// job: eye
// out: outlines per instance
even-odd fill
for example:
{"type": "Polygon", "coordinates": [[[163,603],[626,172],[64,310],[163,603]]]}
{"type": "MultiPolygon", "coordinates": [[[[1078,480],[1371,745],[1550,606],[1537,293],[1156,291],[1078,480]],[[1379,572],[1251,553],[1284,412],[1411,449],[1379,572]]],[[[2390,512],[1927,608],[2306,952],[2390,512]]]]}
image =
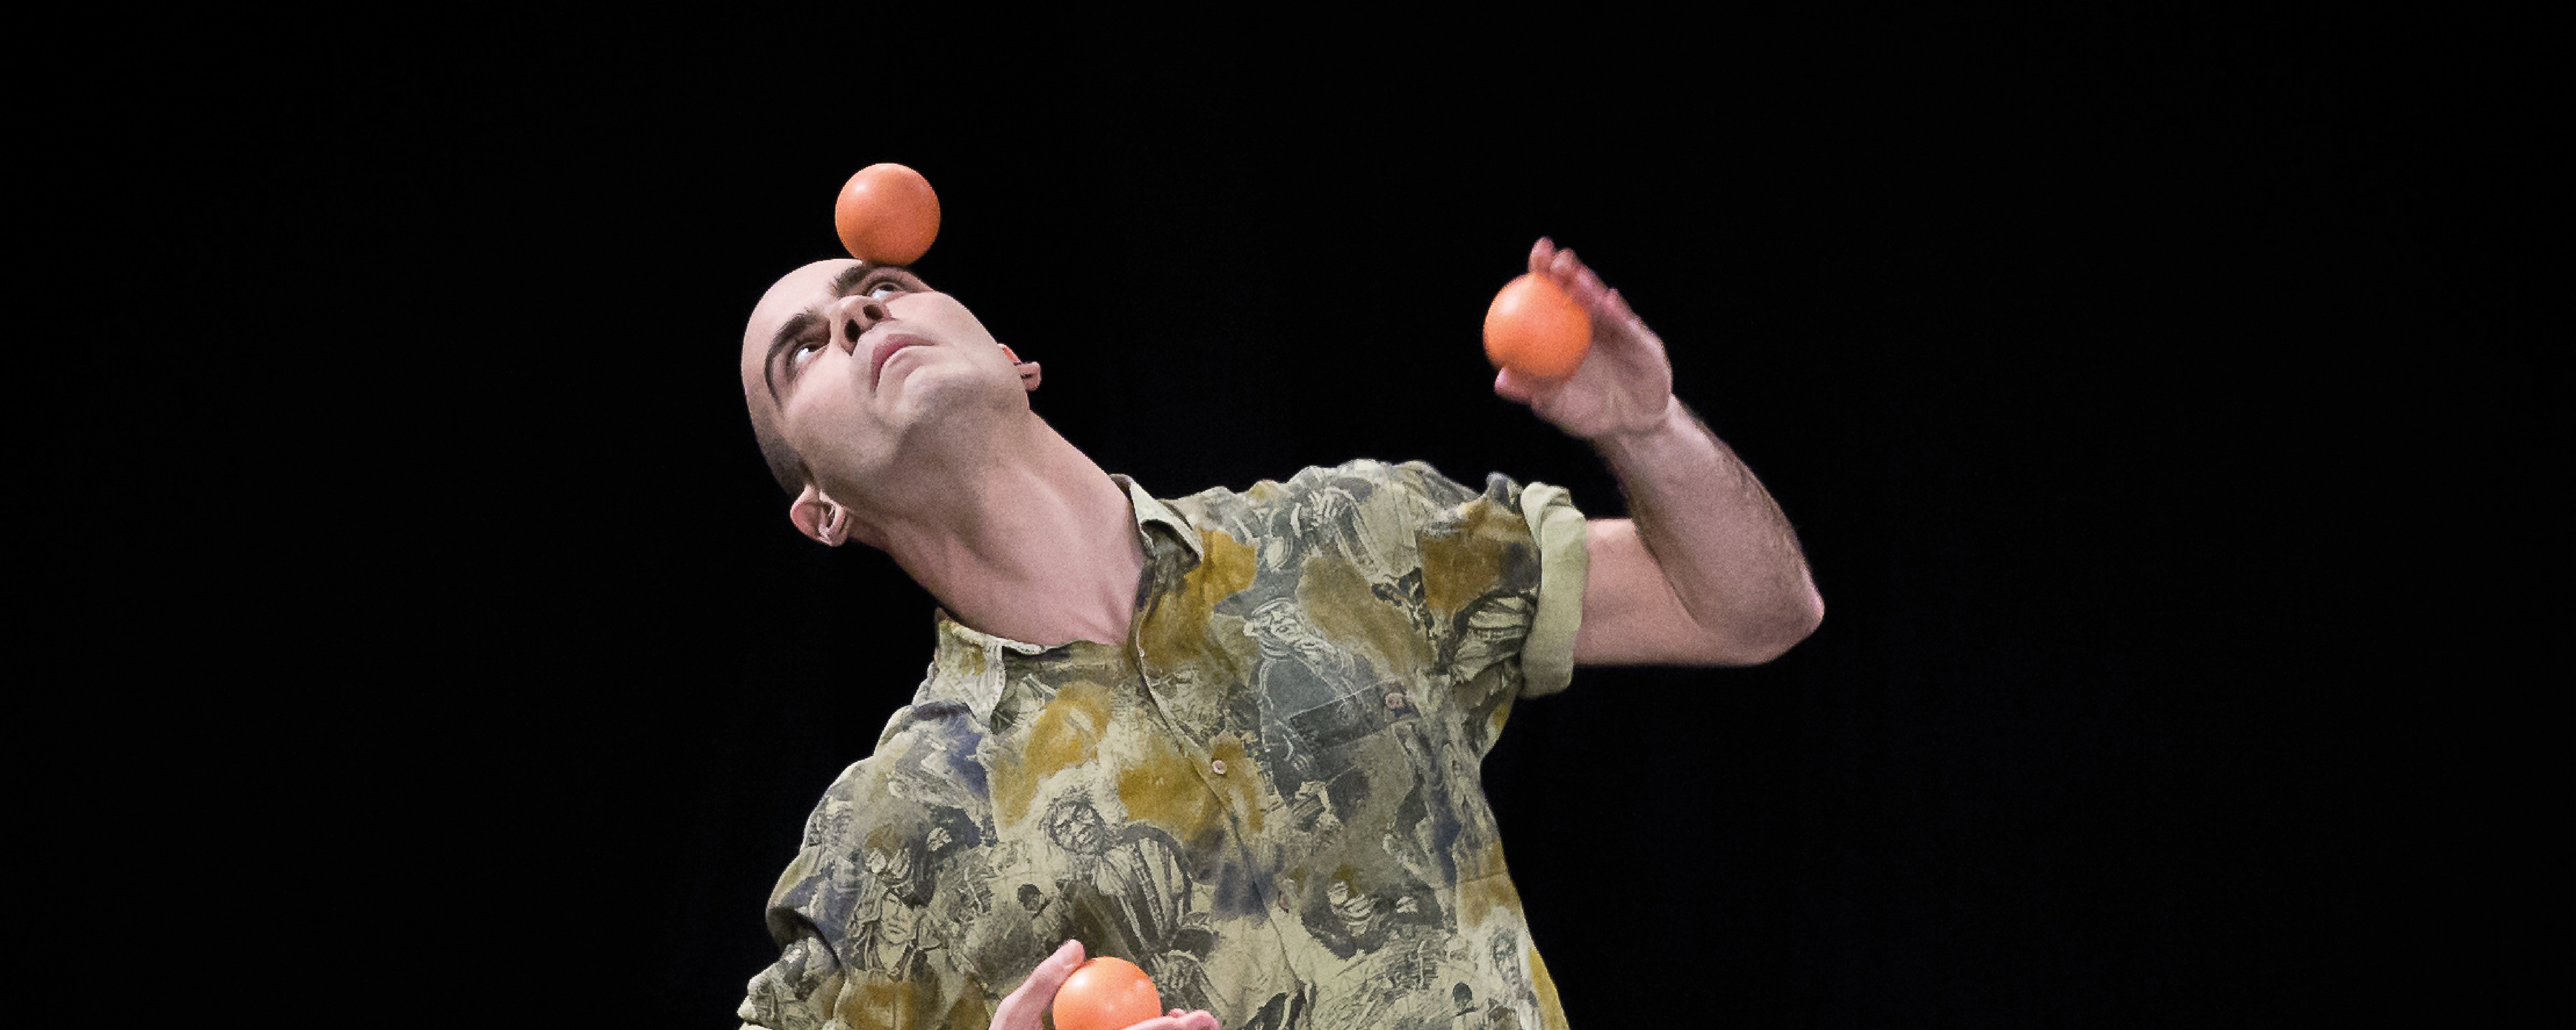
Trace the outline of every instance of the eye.
{"type": "Polygon", "coordinates": [[[792,352],[789,362],[791,370],[801,369],[803,365],[822,352],[823,345],[819,343],[807,343],[799,346],[792,352]]]}
{"type": "Polygon", "coordinates": [[[878,281],[868,289],[866,296],[871,299],[883,300],[907,290],[901,282],[891,279],[878,281]]]}

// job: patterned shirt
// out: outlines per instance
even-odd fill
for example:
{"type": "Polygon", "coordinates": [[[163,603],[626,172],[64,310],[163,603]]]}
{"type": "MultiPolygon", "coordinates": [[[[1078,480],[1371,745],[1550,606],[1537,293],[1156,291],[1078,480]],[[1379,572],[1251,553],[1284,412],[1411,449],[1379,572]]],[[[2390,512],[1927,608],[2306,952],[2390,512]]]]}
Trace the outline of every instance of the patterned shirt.
{"type": "Polygon", "coordinates": [[[760,1027],[987,1028],[996,1004],[1067,937],[1145,968],[1170,1008],[1211,1010],[1225,1030],[1564,1029],[1553,986],[1526,929],[1478,771],[1516,700],[1567,685],[1586,569],[1583,519],[1561,489],[1491,476],[1481,494],[1418,463],[1355,462],[1233,492],[1216,489],[1165,504],[1122,477],[1148,558],[1129,641],[1040,647],[992,637],[939,617],[936,656],[912,703],[890,719],[871,756],[849,767],[823,796],[767,910],[782,957],[751,980],[738,1017],[760,1027]]]}

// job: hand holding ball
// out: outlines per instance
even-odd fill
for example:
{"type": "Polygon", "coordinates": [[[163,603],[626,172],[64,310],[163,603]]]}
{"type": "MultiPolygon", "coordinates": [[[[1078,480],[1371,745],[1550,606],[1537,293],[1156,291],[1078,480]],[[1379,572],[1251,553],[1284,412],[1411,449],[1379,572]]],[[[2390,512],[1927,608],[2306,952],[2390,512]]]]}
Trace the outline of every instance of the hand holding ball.
{"type": "Polygon", "coordinates": [[[845,184],[836,201],[835,222],[840,240],[853,257],[878,265],[909,265],[929,249],[939,230],[940,210],[937,196],[923,176],[903,164],[881,163],[862,168],[845,184]]]}
{"type": "Polygon", "coordinates": [[[1136,964],[1114,957],[1098,957],[1087,960],[1072,972],[1058,989],[1052,1003],[1051,1014],[1055,1030],[1121,1030],[1164,1015],[1159,994],[1150,978],[1136,964]]]}
{"type": "Polygon", "coordinates": [[[1537,379],[1560,380],[1572,375],[1588,353],[1591,341],[1590,316],[1547,276],[1530,272],[1513,279],[1500,290],[1490,306],[1483,325],[1485,351],[1494,365],[1537,379]]]}

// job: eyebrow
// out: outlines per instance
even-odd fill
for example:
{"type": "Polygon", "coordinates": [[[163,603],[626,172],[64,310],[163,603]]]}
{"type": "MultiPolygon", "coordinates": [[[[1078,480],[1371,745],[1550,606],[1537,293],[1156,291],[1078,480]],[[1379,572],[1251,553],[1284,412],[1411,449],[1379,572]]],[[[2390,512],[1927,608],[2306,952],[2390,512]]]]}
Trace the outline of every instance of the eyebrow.
{"type": "Polygon", "coordinates": [[[845,296],[867,277],[882,267],[871,262],[862,261],[838,274],[831,283],[831,295],[836,299],[845,296]]]}
{"type": "MultiPolygon", "coordinates": [[[[814,310],[808,310],[791,317],[774,333],[763,359],[763,377],[775,404],[781,403],[775,377],[779,358],[823,320],[814,310]]],[[[874,273],[898,266],[884,266],[864,261],[844,270],[833,279],[829,287],[829,298],[836,300],[849,295],[874,273]]]]}

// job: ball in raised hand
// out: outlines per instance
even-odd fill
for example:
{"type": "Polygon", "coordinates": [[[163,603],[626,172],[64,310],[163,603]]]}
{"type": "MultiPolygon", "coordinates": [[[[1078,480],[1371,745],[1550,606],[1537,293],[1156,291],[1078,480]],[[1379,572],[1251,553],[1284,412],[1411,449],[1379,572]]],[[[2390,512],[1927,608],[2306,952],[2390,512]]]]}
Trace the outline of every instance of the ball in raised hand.
{"type": "Polygon", "coordinates": [[[1571,376],[1586,356],[1591,342],[1590,316],[1547,276],[1529,272],[1510,281],[1498,293],[1487,311],[1483,327],[1485,349],[1492,364],[1535,378],[1553,380],[1571,376]]]}

